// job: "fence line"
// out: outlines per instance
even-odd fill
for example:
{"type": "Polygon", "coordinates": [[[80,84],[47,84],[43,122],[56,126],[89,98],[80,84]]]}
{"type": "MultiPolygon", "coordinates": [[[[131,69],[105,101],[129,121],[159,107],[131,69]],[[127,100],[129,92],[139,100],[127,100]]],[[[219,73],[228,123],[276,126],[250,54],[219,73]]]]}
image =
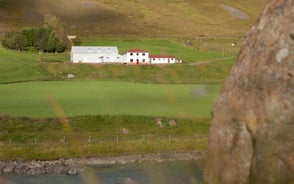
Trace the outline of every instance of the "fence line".
{"type": "Polygon", "coordinates": [[[22,141],[11,139],[4,141],[0,141],[0,147],[2,146],[6,146],[13,147],[11,146],[32,145],[36,145],[34,146],[45,144],[54,144],[52,145],[61,144],[59,145],[66,144],[74,144],[76,143],[85,145],[86,144],[92,144],[90,145],[98,144],[117,143],[115,144],[134,142],[145,143],[145,144],[150,142],[152,143],[161,141],[172,142],[182,142],[195,141],[207,139],[207,135],[196,135],[198,134],[187,136],[175,136],[171,134],[159,136],[150,136],[143,134],[141,135],[136,136],[120,135],[116,135],[104,137],[95,137],[91,135],[87,137],[68,137],[64,136],[59,139],[51,140],[53,139],[44,139],[36,137],[23,141],[22,141]]]}

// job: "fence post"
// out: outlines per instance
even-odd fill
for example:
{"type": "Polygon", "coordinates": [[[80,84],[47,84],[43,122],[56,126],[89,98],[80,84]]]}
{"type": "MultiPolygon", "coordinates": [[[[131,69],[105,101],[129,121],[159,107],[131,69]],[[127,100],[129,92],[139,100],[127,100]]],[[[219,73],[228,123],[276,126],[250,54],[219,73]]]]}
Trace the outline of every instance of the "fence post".
{"type": "Polygon", "coordinates": [[[35,136],[35,141],[34,142],[36,146],[37,143],[37,138],[35,136]]]}
{"type": "Polygon", "coordinates": [[[89,135],[88,140],[89,143],[91,143],[91,135],[89,135]]]}
{"type": "Polygon", "coordinates": [[[116,139],[117,145],[119,141],[119,136],[117,134],[116,139]]]}

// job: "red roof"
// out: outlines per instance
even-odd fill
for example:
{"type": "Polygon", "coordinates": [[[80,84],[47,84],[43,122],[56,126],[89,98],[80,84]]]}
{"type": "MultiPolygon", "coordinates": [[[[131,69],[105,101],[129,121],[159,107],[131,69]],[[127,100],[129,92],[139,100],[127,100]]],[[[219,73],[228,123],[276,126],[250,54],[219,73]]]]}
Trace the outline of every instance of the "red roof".
{"type": "Polygon", "coordinates": [[[128,50],[127,52],[134,53],[147,53],[147,51],[140,49],[130,49],[132,50],[128,50]]]}
{"type": "Polygon", "coordinates": [[[176,58],[172,55],[150,55],[149,58],[176,58]]]}

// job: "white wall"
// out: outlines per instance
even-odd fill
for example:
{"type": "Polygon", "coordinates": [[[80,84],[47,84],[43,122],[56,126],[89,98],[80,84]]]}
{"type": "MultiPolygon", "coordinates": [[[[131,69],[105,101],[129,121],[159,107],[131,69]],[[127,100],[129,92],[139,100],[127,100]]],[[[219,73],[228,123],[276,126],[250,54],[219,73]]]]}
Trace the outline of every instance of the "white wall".
{"type": "Polygon", "coordinates": [[[150,59],[150,63],[153,64],[162,64],[175,63],[175,58],[156,58],[158,57],[154,58],[155,57],[151,58],[150,59]]]}
{"type": "Polygon", "coordinates": [[[101,63],[102,61],[99,57],[99,55],[95,54],[88,54],[78,53],[74,53],[76,54],[72,54],[72,62],[75,63],[101,63]]]}
{"type": "Polygon", "coordinates": [[[74,53],[76,54],[71,54],[71,61],[74,63],[124,63],[126,60],[124,56],[117,54],[111,53],[113,54],[92,54],[74,53]]]}
{"type": "Polygon", "coordinates": [[[126,62],[126,58],[124,56],[117,54],[106,54],[102,56],[103,58],[102,62],[107,63],[124,63],[126,62]]]}
{"type": "Polygon", "coordinates": [[[145,64],[149,63],[149,53],[147,52],[127,52],[126,55],[126,62],[132,64],[142,64],[147,63],[145,64]]]}

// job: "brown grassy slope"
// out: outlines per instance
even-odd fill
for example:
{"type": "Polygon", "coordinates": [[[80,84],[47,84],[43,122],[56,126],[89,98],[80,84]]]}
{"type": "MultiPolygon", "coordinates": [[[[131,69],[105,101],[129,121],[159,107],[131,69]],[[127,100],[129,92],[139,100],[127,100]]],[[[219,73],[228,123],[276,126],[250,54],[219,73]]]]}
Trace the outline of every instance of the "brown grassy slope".
{"type": "Polygon", "coordinates": [[[43,16],[48,13],[52,13],[60,17],[66,24],[71,34],[77,34],[83,36],[89,36],[106,34],[109,35],[128,35],[151,36],[169,36],[192,37],[202,35],[243,36],[247,29],[255,22],[256,18],[264,6],[267,0],[262,0],[258,1],[254,0],[241,1],[231,0],[207,0],[203,1],[197,0],[125,0],[121,1],[115,0],[40,0],[0,0],[0,30],[1,32],[26,25],[41,25],[43,16]],[[221,7],[221,5],[228,5],[239,9],[248,15],[249,19],[241,19],[232,15],[221,7]]]}
{"type": "Polygon", "coordinates": [[[28,25],[37,25],[42,23],[43,21],[43,15],[36,11],[37,8],[36,8],[34,3],[33,0],[25,0],[27,1],[19,0],[0,0],[0,33],[2,33],[7,30],[19,27],[19,26],[28,25]]]}

